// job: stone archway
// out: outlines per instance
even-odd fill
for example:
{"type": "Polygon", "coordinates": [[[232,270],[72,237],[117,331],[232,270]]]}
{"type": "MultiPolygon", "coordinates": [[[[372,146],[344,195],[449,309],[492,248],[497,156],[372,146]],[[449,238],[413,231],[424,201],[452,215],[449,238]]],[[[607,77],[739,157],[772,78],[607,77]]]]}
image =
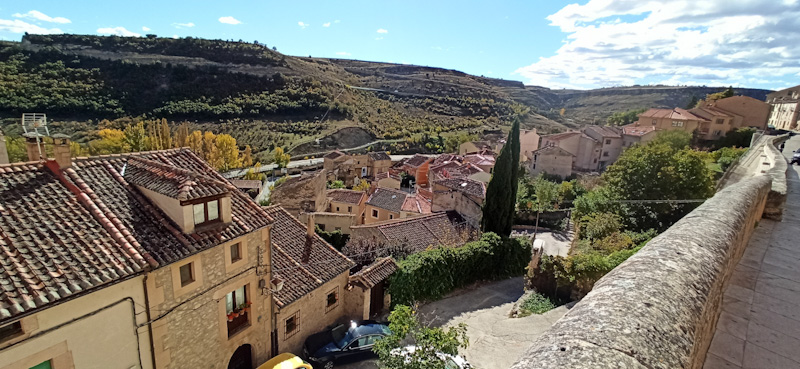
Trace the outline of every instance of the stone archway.
{"type": "Polygon", "coordinates": [[[251,345],[245,344],[238,348],[231,357],[229,362],[228,369],[253,369],[252,360],[252,352],[251,345]]]}

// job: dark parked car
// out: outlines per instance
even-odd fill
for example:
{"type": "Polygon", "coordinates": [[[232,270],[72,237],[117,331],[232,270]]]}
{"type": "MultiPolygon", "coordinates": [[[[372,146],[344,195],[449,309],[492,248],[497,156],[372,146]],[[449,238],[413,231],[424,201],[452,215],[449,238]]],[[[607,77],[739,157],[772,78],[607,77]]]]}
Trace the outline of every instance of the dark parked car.
{"type": "Polygon", "coordinates": [[[800,164],[800,149],[799,149],[793,153],[793,156],[789,165],[800,164]]]}
{"type": "Polygon", "coordinates": [[[353,321],[348,324],[342,324],[310,336],[306,339],[304,347],[304,355],[314,366],[328,369],[332,369],[336,360],[346,357],[365,356],[373,355],[371,348],[375,342],[391,333],[387,324],[379,323],[375,321],[353,321]]]}

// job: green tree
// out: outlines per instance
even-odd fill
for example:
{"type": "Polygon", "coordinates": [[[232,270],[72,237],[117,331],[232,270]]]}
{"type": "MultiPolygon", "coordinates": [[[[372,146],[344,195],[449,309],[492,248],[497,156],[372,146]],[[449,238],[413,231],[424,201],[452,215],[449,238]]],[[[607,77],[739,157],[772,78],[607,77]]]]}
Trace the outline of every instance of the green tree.
{"type": "Polygon", "coordinates": [[[327,185],[327,188],[330,189],[343,189],[346,187],[343,181],[341,180],[335,180],[333,181],[329,181],[327,185]]]}
{"type": "Polygon", "coordinates": [[[502,149],[496,161],[492,177],[487,188],[486,197],[483,208],[482,227],[483,232],[493,232],[503,236],[509,236],[513,225],[517,198],[520,147],[519,138],[519,120],[515,119],[508,137],[506,144],[502,149]]]}
{"type": "Polygon", "coordinates": [[[361,191],[368,192],[371,186],[369,182],[368,183],[365,179],[361,179],[359,183],[353,187],[354,192],[355,191],[361,191]]]}
{"type": "Polygon", "coordinates": [[[381,368],[392,369],[445,369],[445,362],[438,353],[457,355],[459,348],[466,348],[469,343],[467,335],[467,326],[463,323],[449,328],[429,327],[420,323],[415,310],[408,306],[399,305],[394,308],[389,317],[389,326],[391,334],[378,341],[373,347],[373,351],[378,354],[381,368]],[[403,349],[408,341],[417,348],[411,352],[403,349]]]}
{"type": "MultiPolygon", "coordinates": [[[[609,190],[622,200],[685,200],[706,199],[714,194],[714,183],[711,172],[707,166],[702,153],[686,148],[678,149],[666,143],[651,142],[646,145],[628,148],[619,158],[603,175],[609,190]]],[[[619,207],[624,211],[625,221],[630,229],[641,230],[652,228],[662,231],[696,207],[697,203],[682,204],[664,201],[657,203],[626,203],[619,207]]]]}
{"type": "Polygon", "coordinates": [[[277,164],[279,168],[286,168],[288,165],[290,161],[291,157],[288,153],[284,153],[284,149],[280,147],[276,147],[275,150],[274,156],[274,160],[275,164],[277,164]]]}
{"type": "Polygon", "coordinates": [[[147,134],[146,134],[144,122],[140,121],[135,124],[130,124],[125,127],[124,131],[124,141],[130,151],[137,152],[149,150],[149,146],[147,142],[147,134]]]}
{"type": "Polygon", "coordinates": [[[720,92],[709,94],[705,97],[707,102],[712,102],[717,100],[734,96],[735,92],[731,85],[730,87],[720,92]]]}
{"type": "Polygon", "coordinates": [[[657,133],[656,137],[649,143],[654,144],[664,144],[668,146],[673,150],[679,150],[687,147],[691,144],[692,136],[690,133],[680,130],[665,130],[657,133]]]}
{"type": "Polygon", "coordinates": [[[685,108],[687,109],[691,109],[697,107],[699,100],[696,96],[693,95],[688,103],[685,108]]]}
{"type": "Polygon", "coordinates": [[[646,108],[640,108],[638,109],[633,109],[622,112],[617,112],[613,114],[607,118],[607,124],[614,126],[620,126],[629,124],[634,122],[638,120],[638,115],[646,111],[646,108]]]}

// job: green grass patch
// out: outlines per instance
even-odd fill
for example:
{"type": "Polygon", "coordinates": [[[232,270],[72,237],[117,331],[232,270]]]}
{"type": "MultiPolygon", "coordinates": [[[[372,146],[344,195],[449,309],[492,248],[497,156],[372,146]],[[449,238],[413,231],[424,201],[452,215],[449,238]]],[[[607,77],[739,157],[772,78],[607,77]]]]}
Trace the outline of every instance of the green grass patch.
{"type": "Polygon", "coordinates": [[[542,314],[553,309],[558,306],[552,300],[545,296],[537,292],[534,292],[527,296],[520,306],[520,312],[519,317],[523,317],[528,316],[532,314],[542,314]]]}

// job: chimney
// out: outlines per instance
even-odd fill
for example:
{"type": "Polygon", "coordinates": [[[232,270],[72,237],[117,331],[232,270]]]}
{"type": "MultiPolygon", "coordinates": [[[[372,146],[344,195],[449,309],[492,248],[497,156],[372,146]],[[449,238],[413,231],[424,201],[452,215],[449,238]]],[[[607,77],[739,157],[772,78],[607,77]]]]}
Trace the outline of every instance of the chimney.
{"type": "Polygon", "coordinates": [[[307,232],[304,250],[301,259],[301,264],[307,264],[310,258],[313,245],[313,241],[315,236],[315,230],[316,226],[314,222],[314,214],[309,212],[308,219],[307,228],[307,232]]]}
{"type": "Polygon", "coordinates": [[[26,150],[28,158],[28,161],[38,161],[45,160],[47,156],[43,140],[45,136],[35,132],[28,132],[23,135],[26,141],[26,150]]]}
{"type": "Polygon", "coordinates": [[[307,229],[307,236],[313,237],[315,235],[315,231],[316,227],[314,220],[314,216],[313,212],[308,214],[307,229]]]}
{"type": "Polygon", "coordinates": [[[52,135],[54,145],[53,147],[54,158],[57,163],[62,170],[71,166],[70,136],[63,134],[56,134],[52,135]]]}
{"type": "Polygon", "coordinates": [[[0,164],[6,164],[10,163],[7,151],[6,142],[2,131],[0,131],[0,164]]]}

